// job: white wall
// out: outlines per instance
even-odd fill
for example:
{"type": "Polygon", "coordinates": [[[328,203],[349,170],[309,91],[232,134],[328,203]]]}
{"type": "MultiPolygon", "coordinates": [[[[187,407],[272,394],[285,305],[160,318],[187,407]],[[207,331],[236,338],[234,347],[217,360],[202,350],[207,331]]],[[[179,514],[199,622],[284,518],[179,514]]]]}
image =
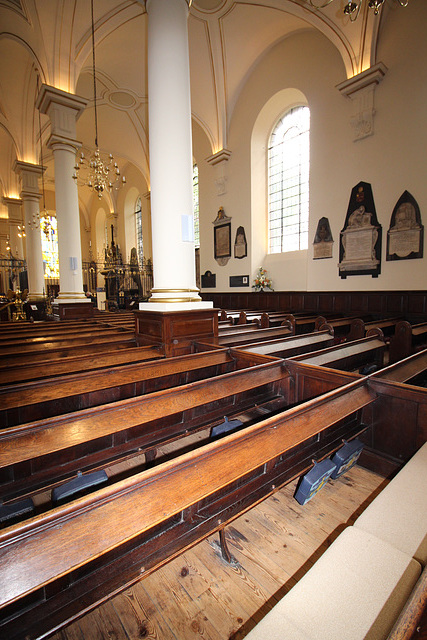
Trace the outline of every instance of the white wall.
{"type": "MultiPolygon", "coordinates": [[[[241,93],[230,122],[228,147],[233,154],[226,164],[227,192],[220,197],[215,194],[214,169],[203,162],[212,152],[201,130],[192,138],[200,173],[201,273],[208,269],[217,274],[217,291],[229,290],[229,276],[249,274],[251,282],[259,265],[267,268],[277,290],[364,290],[425,289],[427,257],[413,260],[386,261],[386,239],[393,208],[405,189],[411,193],[419,204],[424,225],[427,220],[425,177],[427,154],[427,128],[425,124],[425,109],[427,102],[427,39],[424,34],[427,23],[427,3],[414,0],[404,9],[399,7],[385,14],[379,38],[377,61],[385,64],[389,70],[375,92],[374,135],[355,142],[350,120],[354,110],[351,100],[341,95],[336,86],[346,79],[344,67],[338,53],[330,42],[319,33],[303,32],[286,39],[270,50],[253,71],[241,93]],[[311,154],[309,247],[307,252],[266,256],[266,212],[251,173],[251,138],[255,129],[259,139],[258,118],[266,104],[284,89],[296,89],[306,96],[311,112],[311,154]],[[371,183],[379,222],[382,226],[382,262],[380,277],[352,276],[342,279],[338,272],[340,232],[344,224],[352,188],[360,181],[371,183]],[[242,260],[231,258],[226,266],[219,266],[213,256],[213,221],[220,204],[232,219],[232,244],[238,226],[244,226],[248,243],[248,257],[242,260]],[[312,245],[318,221],[323,215],[329,219],[334,241],[332,259],[313,260],[312,245]]],[[[256,176],[265,169],[257,165],[256,176]]]]}

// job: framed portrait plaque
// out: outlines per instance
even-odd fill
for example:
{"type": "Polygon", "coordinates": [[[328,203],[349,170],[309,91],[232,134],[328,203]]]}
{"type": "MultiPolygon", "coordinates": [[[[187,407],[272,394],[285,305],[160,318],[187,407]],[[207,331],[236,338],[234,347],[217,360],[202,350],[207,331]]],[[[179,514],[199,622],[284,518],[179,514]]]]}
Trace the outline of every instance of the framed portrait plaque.
{"type": "Polygon", "coordinates": [[[231,217],[226,217],[223,207],[220,207],[217,217],[214,221],[214,257],[220,266],[225,266],[231,257],[231,217]]]}

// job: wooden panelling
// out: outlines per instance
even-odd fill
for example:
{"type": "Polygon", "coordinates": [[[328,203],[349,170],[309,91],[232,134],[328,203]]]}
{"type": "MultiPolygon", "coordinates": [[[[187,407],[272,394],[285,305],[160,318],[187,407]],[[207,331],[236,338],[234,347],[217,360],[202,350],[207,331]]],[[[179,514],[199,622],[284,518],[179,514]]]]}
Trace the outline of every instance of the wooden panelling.
{"type": "Polygon", "coordinates": [[[202,294],[203,299],[213,301],[215,307],[234,309],[264,309],[289,311],[293,313],[302,312],[324,313],[329,312],[341,313],[345,315],[373,315],[398,314],[420,320],[427,314],[427,291],[353,291],[337,292],[333,291],[317,292],[274,292],[220,293],[206,292],[202,294]]]}
{"type": "Polygon", "coordinates": [[[192,341],[196,339],[200,340],[213,338],[218,335],[218,314],[216,309],[195,310],[167,312],[139,310],[135,312],[136,320],[136,339],[139,345],[152,345],[159,346],[166,356],[172,356],[190,353],[192,341]]]}

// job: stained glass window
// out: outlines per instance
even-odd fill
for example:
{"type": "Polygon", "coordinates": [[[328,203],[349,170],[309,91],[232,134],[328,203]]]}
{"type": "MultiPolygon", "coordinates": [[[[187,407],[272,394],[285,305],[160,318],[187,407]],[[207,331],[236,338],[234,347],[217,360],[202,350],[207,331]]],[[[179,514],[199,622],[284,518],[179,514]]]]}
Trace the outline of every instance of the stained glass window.
{"type": "Polygon", "coordinates": [[[42,245],[42,250],[44,269],[44,278],[59,278],[59,264],[57,222],[56,216],[43,216],[40,221],[40,225],[42,245]]]}

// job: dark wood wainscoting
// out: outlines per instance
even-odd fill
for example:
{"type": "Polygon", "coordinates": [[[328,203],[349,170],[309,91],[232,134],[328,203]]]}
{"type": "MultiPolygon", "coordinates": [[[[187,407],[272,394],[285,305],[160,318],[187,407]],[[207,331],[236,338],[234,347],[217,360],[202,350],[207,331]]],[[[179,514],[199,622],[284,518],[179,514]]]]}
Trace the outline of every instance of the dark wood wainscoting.
{"type": "Polygon", "coordinates": [[[349,315],[366,315],[370,314],[374,316],[401,315],[410,320],[418,321],[422,318],[427,317],[427,291],[362,291],[340,292],[331,291],[313,292],[304,292],[300,291],[292,292],[281,291],[265,292],[202,292],[203,300],[212,301],[215,307],[222,309],[247,309],[282,310],[291,312],[334,313],[349,315]]]}

